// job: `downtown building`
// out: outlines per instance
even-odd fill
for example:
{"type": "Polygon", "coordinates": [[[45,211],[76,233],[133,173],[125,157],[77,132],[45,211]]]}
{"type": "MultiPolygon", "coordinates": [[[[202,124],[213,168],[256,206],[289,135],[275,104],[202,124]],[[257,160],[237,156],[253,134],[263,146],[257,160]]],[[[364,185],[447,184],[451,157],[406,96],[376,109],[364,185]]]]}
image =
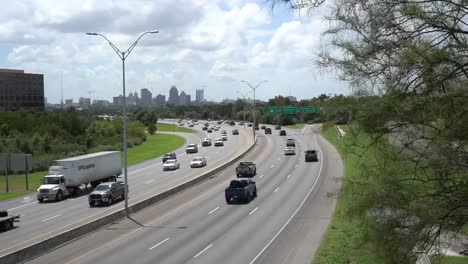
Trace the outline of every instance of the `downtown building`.
{"type": "Polygon", "coordinates": [[[148,89],[144,88],[145,89],[141,89],[141,94],[140,92],[141,97],[139,103],[140,106],[151,106],[152,104],[152,94],[148,89]]]}
{"type": "Polygon", "coordinates": [[[21,109],[38,110],[42,110],[45,108],[44,89],[44,79],[43,74],[38,74],[24,73],[24,70],[0,69],[0,110],[17,110],[21,109]]]}
{"type": "Polygon", "coordinates": [[[159,107],[165,106],[166,102],[166,96],[161,94],[158,94],[153,100],[153,104],[157,106],[161,106],[159,107]]]}

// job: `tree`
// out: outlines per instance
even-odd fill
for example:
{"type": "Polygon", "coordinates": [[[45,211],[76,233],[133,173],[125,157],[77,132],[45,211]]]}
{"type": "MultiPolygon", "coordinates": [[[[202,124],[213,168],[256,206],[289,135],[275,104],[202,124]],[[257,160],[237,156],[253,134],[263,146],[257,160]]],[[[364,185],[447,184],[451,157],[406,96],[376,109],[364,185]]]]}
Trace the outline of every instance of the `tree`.
{"type": "MultiPolygon", "coordinates": [[[[324,32],[325,39],[330,41],[331,47],[322,51],[317,61],[320,67],[336,69],[341,79],[349,82],[356,97],[363,97],[352,116],[357,122],[359,129],[371,138],[370,142],[355,142],[353,147],[359,147],[364,151],[376,149],[377,164],[360,168],[369,182],[363,194],[356,194],[355,214],[366,215],[371,211],[379,209],[383,212],[389,212],[390,216],[374,222],[372,230],[379,251],[389,263],[409,263],[415,259],[415,255],[432,249],[441,234],[456,233],[468,222],[468,150],[468,41],[467,2],[462,0],[418,1],[392,0],[369,1],[365,0],[336,0],[331,12],[326,18],[330,23],[330,28],[324,32]]],[[[319,0],[272,0],[273,4],[284,3],[289,4],[291,8],[311,10],[324,2],[319,0]]],[[[329,115],[342,114],[346,111],[327,111],[339,108],[335,105],[326,110],[329,115]]]]}
{"type": "Polygon", "coordinates": [[[150,123],[148,126],[148,132],[150,135],[154,135],[156,132],[156,127],[155,123],[150,123]]]}

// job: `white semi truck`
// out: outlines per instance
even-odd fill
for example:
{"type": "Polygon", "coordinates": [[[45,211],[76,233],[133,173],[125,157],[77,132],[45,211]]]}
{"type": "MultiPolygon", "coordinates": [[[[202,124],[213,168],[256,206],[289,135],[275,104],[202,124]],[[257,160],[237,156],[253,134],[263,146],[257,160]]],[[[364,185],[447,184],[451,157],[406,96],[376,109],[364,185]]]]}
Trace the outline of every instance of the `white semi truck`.
{"type": "Polygon", "coordinates": [[[37,191],[37,198],[40,203],[46,200],[54,200],[59,201],[70,195],[79,193],[83,184],[86,186],[89,184],[96,186],[102,182],[116,181],[116,178],[122,173],[120,152],[114,151],[105,151],[64,159],[54,161],[54,165],[50,167],[48,175],[43,178],[42,184],[37,191]]]}

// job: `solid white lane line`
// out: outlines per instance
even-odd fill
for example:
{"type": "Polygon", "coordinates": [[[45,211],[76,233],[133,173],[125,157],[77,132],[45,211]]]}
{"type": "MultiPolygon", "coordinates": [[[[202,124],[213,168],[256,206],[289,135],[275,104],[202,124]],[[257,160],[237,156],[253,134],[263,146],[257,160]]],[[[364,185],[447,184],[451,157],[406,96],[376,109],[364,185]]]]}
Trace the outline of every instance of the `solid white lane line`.
{"type": "Polygon", "coordinates": [[[149,180],[151,181],[147,181],[146,184],[148,184],[154,182],[154,180],[149,180]]]}
{"type": "Polygon", "coordinates": [[[275,194],[279,189],[279,187],[277,187],[274,191],[275,194]]]}
{"type": "Polygon", "coordinates": [[[263,174],[259,176],[259,178],[263,178],[265,176],[263,174]]]}
{"type": "Polygon", "coordinates": [[[41,220],[43,222],[53,219],[62,215],[63,214],[60,214],[53,216],[49,218],[41,220]]]}
{"type": "Polygon", "coordinates": [[[31,203],[30,203],[19,206],[12,208],[6,210],[10,211],[8,210],[13,210],[17,209],[30,205],[37,203],[39,202],[36,201],[31,203]]]}
{"type": "Polygon", "coordinates": [[[257,211],[258,209],[258,207],[256,207],[256,208],[252,210],[249,214],[250,215],[251,215],[257,211]]]}
{"type": "Polygon", "coordinates": [[[161,245],[169,240],[170,238],[169,237],[167,238],[155,245],[148,249],[149,250],[151,250],[161,245]]]}
{"type": "MultiPolygon", "coordinates": [[[[312,187],[309,191],[308,193],[299,206],[286,222],[282,227],[276,234],[267,244],[255,257],[249,264],[253,264],[265,251],[273,242],[287,226],[290,222],[300,210],[314,189],[317,184],[319,179],[320,179],[321,174],[323,165],[323,158],[322,156],[320,166],[317,178],[314,183],[312,187]]],[[[320,152],[321,153],[323,153],[321,149],[317,143],[317,137],[315,134],[315,144],[320,152]]]]}
{"type": "Polygon", "coordinates": [[[203,253],[213,246],[213,244],[208,245],[205,249],[204,249],[195,255],[194,258],[196,258],[203,254],[203,253]]]}
{"type": "Polygon", "coordinates": [[[220,207],[219,206],[209,212],[208,214],[210,215],[211,214],[218,210],[220,207]]]}
{"type": "Polygon", "coordinates": [[[305,125],[300,134],[303,134],[305,129],[307,128],[307,125],[305,125]]]}

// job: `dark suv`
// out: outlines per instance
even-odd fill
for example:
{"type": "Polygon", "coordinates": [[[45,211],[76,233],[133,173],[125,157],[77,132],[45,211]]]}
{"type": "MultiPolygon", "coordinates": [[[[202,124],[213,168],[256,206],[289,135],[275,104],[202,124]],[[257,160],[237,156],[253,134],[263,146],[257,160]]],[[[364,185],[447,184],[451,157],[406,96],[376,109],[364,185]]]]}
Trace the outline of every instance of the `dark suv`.
{"type": "Polygon", "coordinates": [[[287,138],[286,145],[288,147],[295,147],[295,140],[291,138],[289,138],[288,140],[287,138]]]}
{"type": "Polygon", "coordinates": [[[265,134],[272,134],[271,128],[265,128],[265,134]]]}
{"type": "Polygon", "coordinates": [[[172,159],[176,159],[176,154],[174,153],[167,153],[163,155],[162,161],[163,163],[167,161],[168,160],[172,159]]]}
{"type": "Polygon", "coordinates": [[[286,131],[284,130],[280,130],[279,135],[282,136],[286,136],[286,131]]]}

